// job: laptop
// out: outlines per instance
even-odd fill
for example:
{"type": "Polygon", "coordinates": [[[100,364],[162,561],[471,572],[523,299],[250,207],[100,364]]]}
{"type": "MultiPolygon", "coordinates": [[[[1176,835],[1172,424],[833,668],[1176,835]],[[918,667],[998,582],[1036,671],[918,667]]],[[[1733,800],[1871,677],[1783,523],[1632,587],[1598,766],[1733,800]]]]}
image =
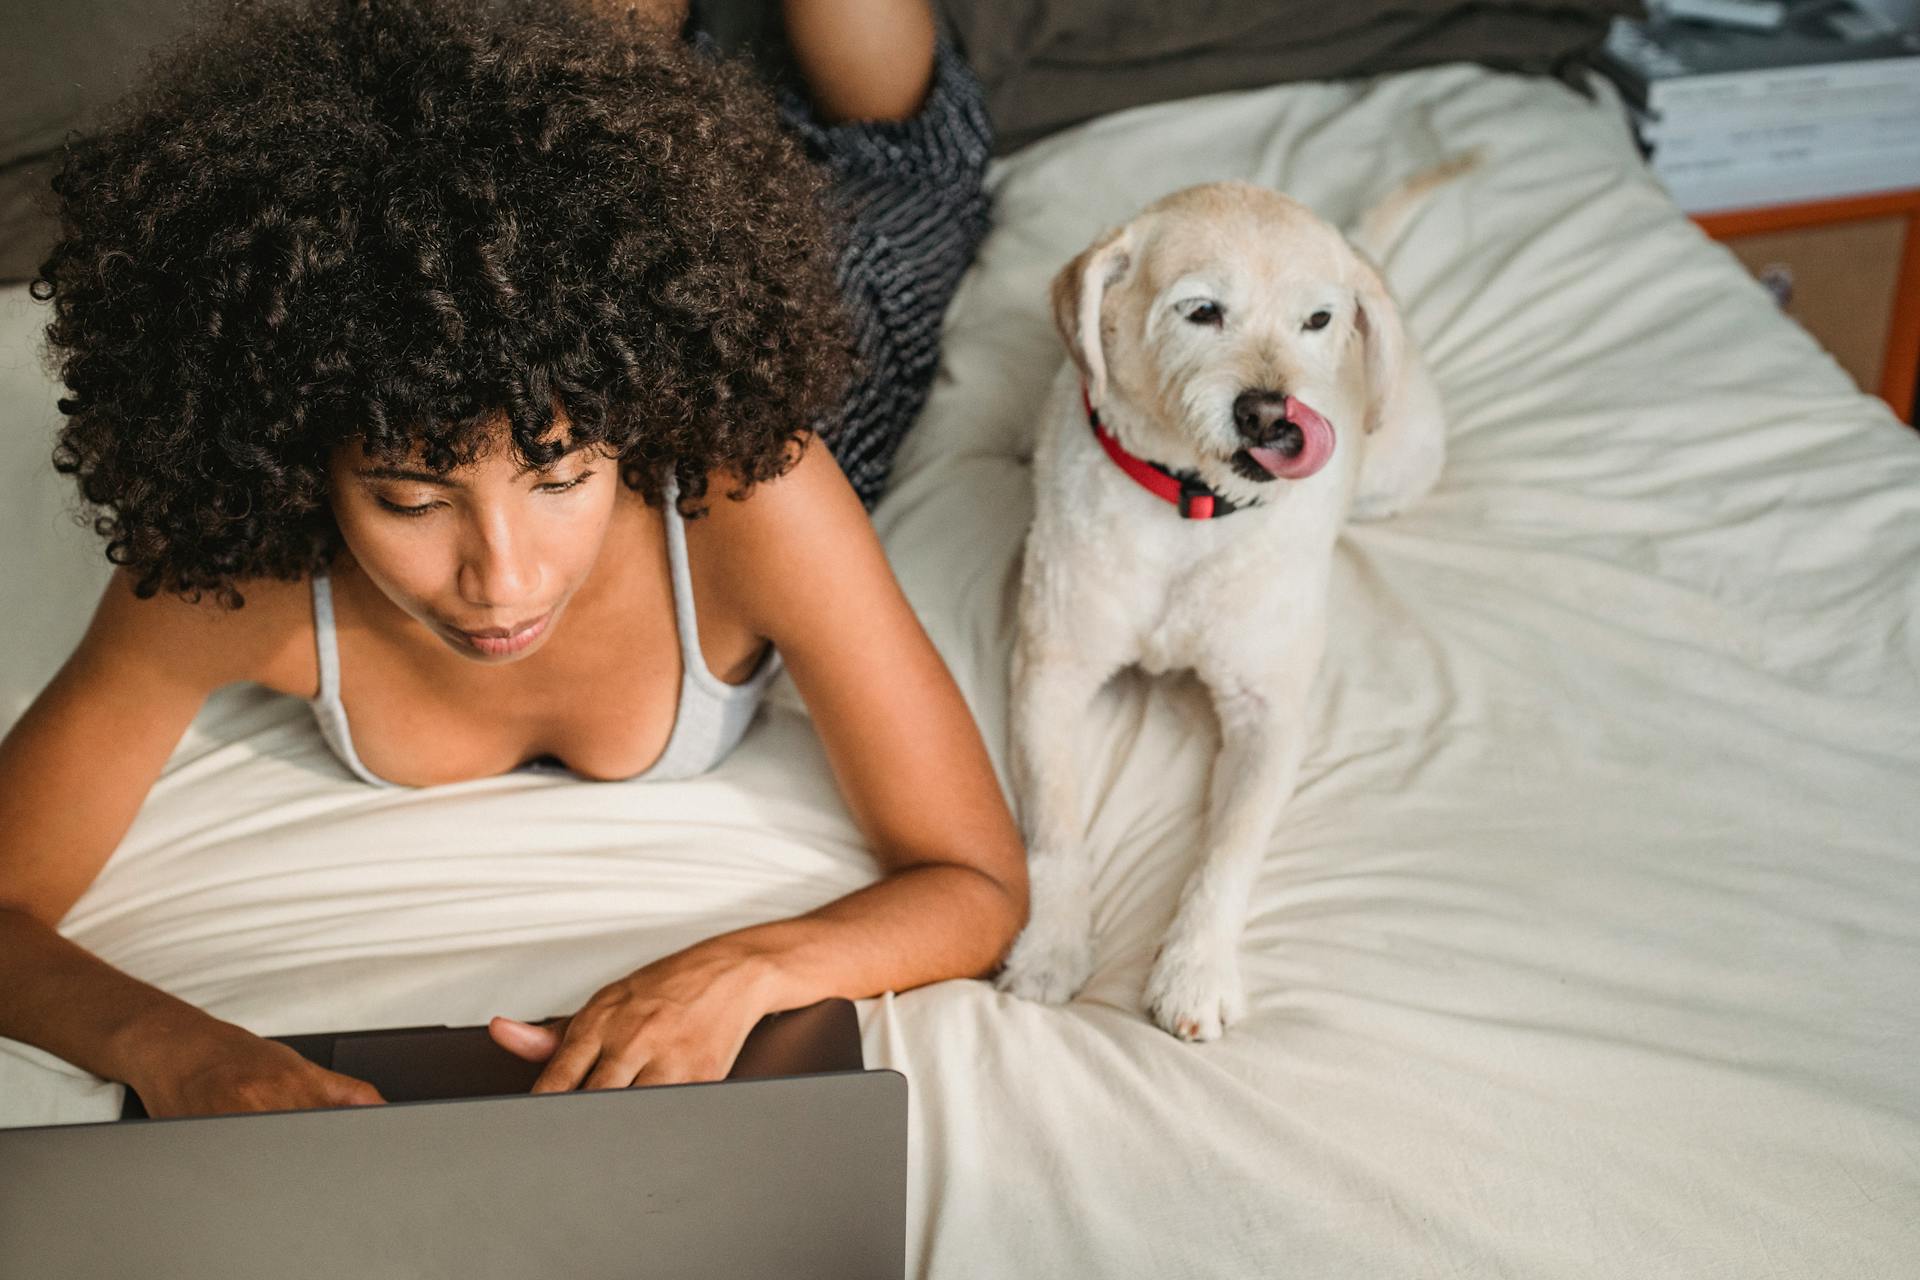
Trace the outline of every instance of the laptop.
{"type": "Polygon", "coordinates": [[[836,998],[760,1020],[724,1082],[528,1095],[539,1069],[495,1046],[484,1027],[422,1027],[280,1038],[313,1061],[374,1084],[388,1105],[151,1121],[129,1089],[121,1122],[0,1129],[0,1275],[10,1279],[343,1280],[472,1280],[477,1277],[670,1278],[677,1280],[901,1280],[905,1258],[907,1085],[899,1072],[864,1069],[853,1004],[836,998]]]}

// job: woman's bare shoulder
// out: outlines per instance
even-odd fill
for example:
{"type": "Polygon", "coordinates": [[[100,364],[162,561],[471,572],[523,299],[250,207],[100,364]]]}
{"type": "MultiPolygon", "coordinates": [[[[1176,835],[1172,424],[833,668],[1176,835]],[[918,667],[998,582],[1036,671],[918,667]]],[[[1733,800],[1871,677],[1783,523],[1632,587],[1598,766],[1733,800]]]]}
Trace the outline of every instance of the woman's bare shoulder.
{"type": "Polygon", "coordinates": [[[825,444],[815,437],[796,464],[777,478],[756,484],[743,499],[733,500],[719,477],[711,485],[707,516],[688,523],[688,546],[729,590],[734,610],[761,634],[779,641],[781,631],[819,607],[832,607],[831,595],[855,600],[867,585],[892,587],[891,572],[868,513],[825,444]]]}
{"type": "Polygon", "coordinates": [[[743,585],[781,583],[798,567],[819,568],[821,556],[838,561],[850,550],[857,552],[878,544],[877,537],[865,508],[823,441],[811,438],[800,459],[780,476],[757,483],[740,499],[730,497],[734,483],[718,473],[710,481],[705,515],[687,524],[689,547],[720,569],[723,579],[743,585]]]}
{"type": "Polygon", "coordinates": [[[250,580],[237,585],[244,603],[233,609],[209,592],[193,600],[164,591],[142,599],[134,590],[131,574],[118,570],[107,583],[80,651],[83,657],[120,663],[133,662],[163,671],[170,679],[209,692],[229,684],[248,682],[303,697],[313,697],[319,679],[309,581],[250,580]]]}

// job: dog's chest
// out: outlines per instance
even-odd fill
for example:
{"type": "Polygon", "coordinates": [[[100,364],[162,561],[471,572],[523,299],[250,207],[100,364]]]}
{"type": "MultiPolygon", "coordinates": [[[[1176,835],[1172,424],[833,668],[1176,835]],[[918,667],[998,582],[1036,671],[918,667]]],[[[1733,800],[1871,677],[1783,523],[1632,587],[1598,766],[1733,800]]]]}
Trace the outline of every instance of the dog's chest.
{"type": "MultiPolygon", "coordinates": [[[[1296,590],[1287,580],[1295,575],[1279,556],[1255,546],[1240,545],[1212,531],[1177,541],[1183,545],[1162,545],[1139,556],[1128,579],[1126,611],[1139,666],[1151,675],[1192,668],[1207,656],[1244,645],[1250,636],[1269,631],[1278,623],[1273,615],[1296,590]]],[[[1189,527],[1182,533],[1201,533],[1189,527]]]]}
{"type": "Polygon", "coordinates": [[[1172,606],[1163,612],[1158,621],[1140,634],[1138,665],[1150,675],[1185,669],[1194,666],[1205,639],[1205,628],[1192,616],[1172,606]]]}

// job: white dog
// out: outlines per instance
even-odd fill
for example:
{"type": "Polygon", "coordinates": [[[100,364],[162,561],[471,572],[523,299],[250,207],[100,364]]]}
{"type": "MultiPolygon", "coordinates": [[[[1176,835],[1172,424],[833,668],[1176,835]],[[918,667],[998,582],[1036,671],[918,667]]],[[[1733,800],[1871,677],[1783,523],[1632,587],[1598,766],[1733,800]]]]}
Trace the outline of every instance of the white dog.
{"type": "MultiPolygon", "coordinates": [[[[1208,805],[1207,852],[1187,883],[1146,985],[1147,1006],[1157,1025],[1187,1040],[1210,1040],[1245,1012],[1236,953],[1254,878],[1303,756],[1306,699],[1324,647],[1331,551],[1346,516],[1389,516],[1428,491],[1442,467],[1445,432],[1437,393],[1379,273],[1337,230],[1294,199],[1246,182],[1193,186],[1158,201],[1075,257],[1052,281],[1053,317],[1072,358],[1055,381],[1036,436],[1033,469],[1037,508],[1026,546],[1013,669],[1012,771],[1030,851],[1031,917],[997,980],[1001,990],[1052,1003],[1071,998],[1091,971],[1090,868],[1079,825],[1078,720],[1095,694],[1117,670],[1135,663],[1149,673],[1191,668],[1209,689],[1223,734],[1208,805]]],[[[1416,177],[1364,217],[1356,236],[1377,252],[1421,193],[1472,164],[1469,156],[1416,177]]]]}

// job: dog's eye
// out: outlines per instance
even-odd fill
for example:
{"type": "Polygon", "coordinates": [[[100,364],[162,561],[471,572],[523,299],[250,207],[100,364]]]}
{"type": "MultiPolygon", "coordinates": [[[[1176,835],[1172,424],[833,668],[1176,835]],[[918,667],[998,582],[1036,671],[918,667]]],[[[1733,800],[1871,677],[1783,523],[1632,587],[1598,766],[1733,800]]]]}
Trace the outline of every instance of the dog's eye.
{"type": "Polygon", "coordinates": [[[1305,328],[1309,330],[1319,330],[1325,328],[1330,322],[1332,317],[1330,311],[1323,309],[1311,314],[1305,324],[1305,328]]]}
{"type": "Polygon", "coordinates": [[[1185,312],[1185,317],[1190,323],[1211,327],[1221,327],[1224,318],[1223,311],[1219,304],[1209,301],[1203,301],[1193,306],[1185,312]]]}

